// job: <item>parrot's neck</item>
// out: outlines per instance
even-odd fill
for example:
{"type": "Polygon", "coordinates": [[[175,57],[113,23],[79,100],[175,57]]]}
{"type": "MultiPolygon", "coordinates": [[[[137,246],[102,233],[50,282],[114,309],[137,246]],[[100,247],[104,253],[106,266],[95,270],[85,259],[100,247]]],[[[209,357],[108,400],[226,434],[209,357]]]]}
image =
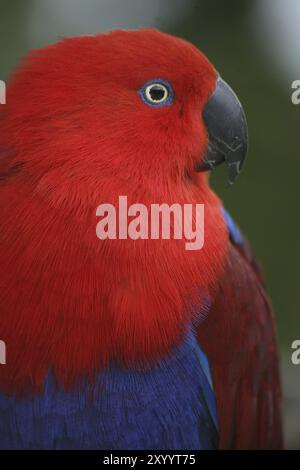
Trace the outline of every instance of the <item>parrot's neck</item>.
{"type": "MultiPolygon", "coordinates": [[[[95,211],[89,216],[67,217],[52,204],[45,205],[45,200],[33,197],[30,207],[20,209],[14,200],[3,208],[3,220],[9,220],[10,239],[14,241],[2,255],[3,289],[7,302],[4,306],[8,313],[0,318],[0,330],[7,347],[7,364],[1,368],[0,387],[39,388],[44,382],[45,376],[51,368],[63,386],[70,387],[83,376],[92,376],[112,361],[117,360],[128,366],[133,366],[154,363],[167,355],[173,346],[180,344],[187,329],[214,290],[223,269],[227,248],[227,234],[220,203],[212,191],[208,188],[194,189],[192,194],[181,192],[168,197],[167,203],[203,203],[205,211],[204,247],[200,250],[186,250],[185,245],[186,240],[98,240],[95,231],[97,222],[95,211]]],[[[110,199],[108,194],[105,201],[113,202],[116,198],[113,192],[110,199]]],[[[25,190],[20,200],[29,200],[25,190]]]]}

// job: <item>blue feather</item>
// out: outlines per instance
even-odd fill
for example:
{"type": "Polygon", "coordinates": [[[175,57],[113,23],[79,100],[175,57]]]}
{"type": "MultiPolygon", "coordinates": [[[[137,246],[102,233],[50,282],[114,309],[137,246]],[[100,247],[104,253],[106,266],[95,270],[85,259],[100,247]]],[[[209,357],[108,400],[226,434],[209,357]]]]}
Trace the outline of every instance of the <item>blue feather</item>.
{"type": "Polygon", "coordinates": [[[223,208],[223,213],[227,227],[230,237],[234,243],[238,245],[242,245],[244,241],[243,235],[242,234],[239,228],[234,221],[230,214],[223,208]]]}
{"type": "Polygon", "coordinates": [[[146,371],[133,371],[114,364],[99,376],[96,387],[91,388],[86,382],[70,393],[55,385],[50,373],[46,380],[43,394],[19,401],[15,397],[0,395],[0,449],[76,449],[137,450],[141,449],[150,450],[182,450],[215,449],[218,445],[218,439],[216,405],[207,358],[199,346],[194,334],[190,332],[181,346],[158,365],[146,371]]]}

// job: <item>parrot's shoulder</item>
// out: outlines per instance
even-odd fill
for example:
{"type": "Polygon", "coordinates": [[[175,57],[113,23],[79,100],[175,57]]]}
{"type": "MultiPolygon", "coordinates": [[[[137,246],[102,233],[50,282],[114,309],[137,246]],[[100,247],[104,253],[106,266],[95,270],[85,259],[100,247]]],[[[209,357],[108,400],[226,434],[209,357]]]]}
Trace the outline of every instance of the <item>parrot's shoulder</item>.
{"type": "Polygon", "coordinates": [[[259,279],[260,284],[264,286],[264,277],[263,270],[261,266],[260,262],[255,255],[251,247],[249,242],[242,232],[239,226],[234,219],[226,209],[222,207],[222,210],[226,225],[230,242],[230,250],[237,250],[239,254],[244,260],[246,264],[250,267],[259,279]]]}
{"type": "Polygon", "coordinates": [[[239,227],[228,211],[224,208],[222,208],[223,215],[226,223],[226,225],[230,239],[233,243],[238,245],[242,245],[243,243],[244,238],[241,231],[239,227]]]}

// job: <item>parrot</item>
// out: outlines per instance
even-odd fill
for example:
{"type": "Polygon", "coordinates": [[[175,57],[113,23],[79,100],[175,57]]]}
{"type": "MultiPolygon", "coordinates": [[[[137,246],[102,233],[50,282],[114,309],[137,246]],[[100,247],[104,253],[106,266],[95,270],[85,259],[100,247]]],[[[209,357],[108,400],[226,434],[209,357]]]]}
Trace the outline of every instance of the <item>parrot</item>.
{"type": "Polygon", "coordinates": [[[247,240],[210,185],[209,174],[223,162],[228,165],[228,181],[231,186],[239,175],[247,155],[248,137],[246,117],[239,99],[209,60],[198,48],[186,40],[155,29],[115,30],[99,34],[65,38],[29,53],[16,68],[7,85],[6,105],[0,105],[0,338],[6,346],[6,363],[0,365],[0,449],[197,450],[237,449],[279,449],[283,446],[281,385],[275,323],[261,268],[247,240]],[[201,249],[185,250],[185,237],[129,238],[124,236],[100,239],[96,236],[97,206],[107,203],[116,207],[119,195],[127,195],[128,204],[204,205],[204,243],[201,249]]]}

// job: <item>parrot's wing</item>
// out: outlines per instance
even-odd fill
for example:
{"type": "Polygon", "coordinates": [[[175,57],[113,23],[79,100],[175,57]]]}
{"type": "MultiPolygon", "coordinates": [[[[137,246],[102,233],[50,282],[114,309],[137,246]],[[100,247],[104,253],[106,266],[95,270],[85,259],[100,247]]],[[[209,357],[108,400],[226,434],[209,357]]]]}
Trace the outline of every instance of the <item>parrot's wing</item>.
{"type": "Polygon", "coordinates": [[[281,390],[275,330],[272,308],[264,287],[262,272],[252,253],[249,245],[229,215],[224,211],[230,239],[228,258],[226,268],[207,319],[202,324],[198,331],[199,341],[208,357],[212,370],[217,402],[221,437],[220,448],[267,449],[281,448],[283,444],[281,416],[281,390]]]}

